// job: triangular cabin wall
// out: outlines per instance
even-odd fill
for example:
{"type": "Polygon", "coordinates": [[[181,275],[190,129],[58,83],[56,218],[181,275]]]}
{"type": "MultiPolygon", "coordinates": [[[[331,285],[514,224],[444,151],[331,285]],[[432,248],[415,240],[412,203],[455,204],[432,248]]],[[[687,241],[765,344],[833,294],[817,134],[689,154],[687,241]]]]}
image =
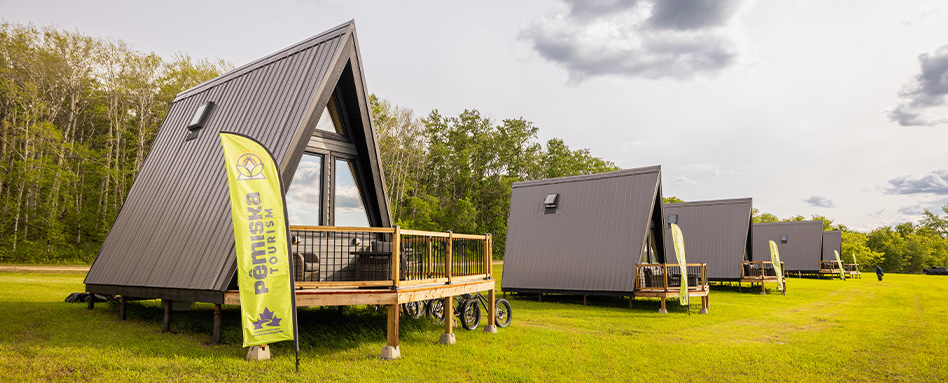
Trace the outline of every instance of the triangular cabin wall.
{"type": "Polygon", "coordinates": [[[318,35],[236,69],[179,94],[174,100],[134,183],[84,282],[89,292],[137,297],[220,303],[236,272],[233,231],[219,132],[234,132],[256,139],[272,153],[281,170],[285,186],[290,186],[305,152],[312,146],[329,142],[314,137],[317,123],[330,98],[338,102],[340,119],[351,133],[349,146],[338,153],[358,159],[356,177],[362,188],[368,223],[373,226],[391,226],[391,221],[375,135],[372,126],[354,22],[347,22],[318,35]],[[203,125],[196,133],[186,129],[196,110],[209,101],[214,103],[203,125]]]}

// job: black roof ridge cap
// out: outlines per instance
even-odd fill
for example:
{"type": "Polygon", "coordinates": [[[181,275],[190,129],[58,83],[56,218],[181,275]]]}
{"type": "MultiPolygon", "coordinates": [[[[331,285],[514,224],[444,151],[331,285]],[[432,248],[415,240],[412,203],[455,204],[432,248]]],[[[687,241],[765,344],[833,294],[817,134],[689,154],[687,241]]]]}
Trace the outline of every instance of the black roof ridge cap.
{"type": "Polygon", "coordinates": [[[173,101],[174,102],[201,92],[218,84],[223,83],[263,66],[262,64],[271,62],[298,52],[330,39],[338,37],[348,32],[354,25],[354,18],[348,21],[321,33],[305,39],[269,55],[260,58],[238,67],[219,76],[188,89],[176,95],[173,101]]]}
{"type": "Polygon", "coordinates": [[[576,182],[591,180],[612,178],[653,173],[660,173],[661,165],[654,165],[652,166],[628,169],[599,173],[579,175],[561,177],[545,179],[516,182],[512,184],[512,188],[535,186],[553,184],[576,182]]]}
{"type": "Polygon", "coordinates": [[[752,203],[752,197],[748,197],[746,198],[723,199],[715,200],[691,201],[684,202],[666,203],[662,204],[667,207],[669,206],[674,207],[679,206],[684,207],[693,206],[716,205],[737,204],[752,203]]]}
{"type": "Polygon", "coordinates": [[[819,223],[822,227],[822,221],[812,220],[806,220],[804,221],[787,221],[773,222],[769,222],[753,223],[756,225],[777,225],[781,224],[785,225],[794,224],[810,224],[819,223]]]}

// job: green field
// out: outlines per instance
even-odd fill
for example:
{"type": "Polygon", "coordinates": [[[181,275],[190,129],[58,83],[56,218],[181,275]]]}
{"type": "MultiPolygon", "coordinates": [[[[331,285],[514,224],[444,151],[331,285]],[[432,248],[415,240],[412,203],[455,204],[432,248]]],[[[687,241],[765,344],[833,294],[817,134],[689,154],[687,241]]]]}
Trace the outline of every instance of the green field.
{"type": "Polygon", "coordinates": [[[193,312],[175,313],[171,334],[160,334],[162,312],[154,300],[129,305],[129,321],[117,321],[117,305],[100,304],[91,312],[82,304],[62,303],[67,294],[83,290],[81,273],[0,273],[0,309],[3,313],[0,364],[1,381],[22,381],[274,381],[460,381],[706,381],[948,381],[948,277],[913,275],[887,275],[882,283],[873,277],[859,280],[789,279],[789,295],[758,295],[756,289],[713,287],[710,315],[699,315],[697,298],[689,311],[670,300],[669,315],[657,315],[658,300],[638,300],[630,312],[627,301],[616,298],[590,298],[590,306],[583,306],[579,297],[549,297],[539,304],[532,298],[511,299],[514,311],[513,325],[494,334],[458,329],[456,346],[438,345],[440,328],[423,320],[402,319],[401,344],[402,360],[384,361],[376,357],[384,344],[385,312],[371,307],[346,307],[341,315],[336,308],[300,310],[302,373],[294,374],[291,343],[273,344],[273,361],[244,362],[236,307],[224,307],[223,345],[209,345],[212,313],[210,305],[199,305],[193,312]]]}

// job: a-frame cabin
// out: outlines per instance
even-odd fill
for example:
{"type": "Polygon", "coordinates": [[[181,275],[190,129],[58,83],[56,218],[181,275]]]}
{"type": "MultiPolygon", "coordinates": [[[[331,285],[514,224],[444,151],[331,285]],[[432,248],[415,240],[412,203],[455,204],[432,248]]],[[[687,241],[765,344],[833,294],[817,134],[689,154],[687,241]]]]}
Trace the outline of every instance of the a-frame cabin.
{"type": "Polygon", "coordinates": [[[663,263],[665,258],[660,165],[611,172],[514,183],[512,189],[506,243],[502,289],[506,292],[633,296],[636,263],[663,263]]]}
{"type": "Polygon", "coordinates": [[[666,258],[674,260],[675,256],[670,233],[670,224],[675,223],[682,229],[688,262],[708,263],[708,280],[713,281],[738,281],[742,275],[741,269],[743,262],[751,260],[752,244],[751,230],[752,206],[752,198],[716,200],[664,204],[664,208],[666,223],[666,258]]]}
{"type": "MultiPolygon", "coordinates": [[[[489,312],[494,314],[494,282],[490,269],[491,236],[406,230],[392,226],[377,142],[372,122],[354,23],[348,22],[283,50],[243,66],[176,96],[140,171],[84,282],[88,292],[121,296],[120,318],[129,299],[162,299],[165,307],[164,331],[168,330],[172,302],[206,302],[215,304],[214,342],[219,341],[221,304],[240,305],[237,287],[235,244],[220,132],[238,133],[256,139],[272,153],[283,177],[295,270],[298,306],[385,305],[388,311],[387,341],[381,357],[389,359],[398,357],[399,304],[423,307],[419,301],[444,299],[446,316],[451,317],[452,297],[487,290],[491,302],[489,312]]],[[[441,340],[445,343],[455,342],[450,319],[441,340]]],[[[488,314],[486,331],[496,332],[495,316],[488,314]]],[[[509,305],[497,314],[509,324],[509,305]]]]}
{"type": "Polygon", "coordinates": [[[291,225],[334,225],[341,220],[348,226],[388,227],[392,225],[375,136],[369,113],[368,96],[363,79],[354,22],[348,22],[276,53],[243,66],[176,96],[130,192],[85,280],[87,290],[94,293],[195,302],[224,303],[224,291],[236,287],[236,263],[232,223],[219,131],[236,132],[256,139],[272,152],[288,188],[287,207],[291,225]],[[201,127],[188,128],[199,107],[212,103],[201,127]]]}

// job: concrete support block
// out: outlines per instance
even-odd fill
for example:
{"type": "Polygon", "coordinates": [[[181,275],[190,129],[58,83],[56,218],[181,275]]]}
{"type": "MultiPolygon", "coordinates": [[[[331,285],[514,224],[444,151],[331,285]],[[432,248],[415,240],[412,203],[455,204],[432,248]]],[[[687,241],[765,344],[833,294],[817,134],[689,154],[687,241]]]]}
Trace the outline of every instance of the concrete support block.
{"type": "Polygon", "coordinates": [[[386,360],[391,360],[401,358],[400,351],[398,346],[393,346],[385,345],[382,349],[380,357],[386,360]]]}
{"type": "Polygon", "coordinates": [[[699,312],[698,314],[708,314],[708,309],[706,307],[702,307],[699,312]]]}
{"type": "Polygon", "coordinates": [[[495,325],[486,325],[484,329],[484,332],[487,333],[497,333],[497,326],[495,325]]]}
{"type": "Polygon", "coordinates": [[[456,343],[455,334],[451,333],[452,334],[442,333],[440,338],[439,343],[445,345],[452,345],[456,343]]]}
{"type": "Polygon", "coordinates": [[[260,345],[258,346],[251,346],[246,357],[247,360],[254,361],[267,360],[271,359],[271,354],[268,345],[260,345]]]}
{"type": "Polygon", "coordinates": [[[667,314],[667,309],[663,308],[661,308],[658,312],[661,314],[667,314]]]}

